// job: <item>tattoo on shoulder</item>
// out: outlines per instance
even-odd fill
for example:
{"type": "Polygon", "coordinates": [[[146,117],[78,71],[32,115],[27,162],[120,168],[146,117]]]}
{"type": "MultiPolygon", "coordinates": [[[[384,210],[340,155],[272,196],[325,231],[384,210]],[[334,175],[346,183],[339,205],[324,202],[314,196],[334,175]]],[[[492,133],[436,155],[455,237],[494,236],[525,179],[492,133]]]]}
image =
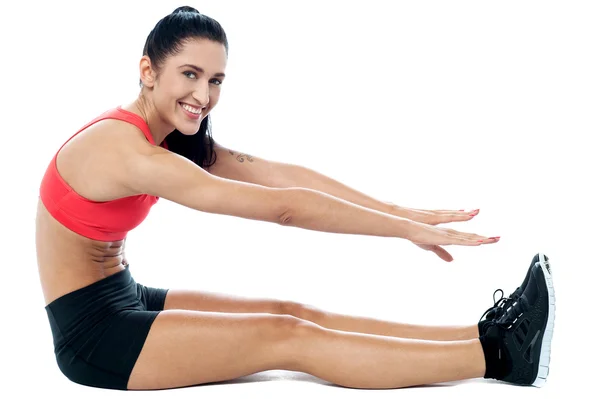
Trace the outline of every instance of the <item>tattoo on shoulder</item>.
{"type": "MultiPolygon", "coordinates": [[[[254,162],[251,155],[241,153],[237,155],[236,158],[240,163],[243,163],[245,161],[244,157],[244,155],[249,162],[254,162]]],[[[235,152],[231,150],[229,150],[229,152],[231,155],[235,155],[235,152]]]]}

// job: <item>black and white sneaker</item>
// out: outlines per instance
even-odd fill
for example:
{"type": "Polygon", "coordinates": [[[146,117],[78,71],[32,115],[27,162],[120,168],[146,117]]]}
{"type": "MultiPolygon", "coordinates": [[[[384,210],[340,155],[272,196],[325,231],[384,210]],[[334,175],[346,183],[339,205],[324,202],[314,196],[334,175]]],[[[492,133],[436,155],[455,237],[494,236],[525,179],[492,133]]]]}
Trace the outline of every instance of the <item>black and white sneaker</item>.
{"type": "Polygon", "coordinates": [[[542,262],[549,262],[549,258],[541,252],[538,252],[533,258],[521,286],[517,287],[515,291],[507,297],[504,297],[504,292],[501,288],[496,290],[493,295],[494,305],[485,311],[478,322],[479,335],[483,335],[492,320],[497,320],[507,308],[511,306],[520,295],[524,292],[530,277],[531,272],[535,264],[542,260],[542,262]],[[501,294],[501,298],[496,301],[496,294],[499,290],[501,294]]]}
{"type": "Polygon", "coordinates": [[[544,384],[549,372],[550,356],[555,314],[555,297],[551,271],[548,260],[535,263],[531,271],[528,283],[521,295],[508,306],[504,310],[498,320],[492,320],[486,331],[482,341],[486,362],[486,378],[492,378],[519,385],[532,385],[540,387],[544,384]]]}

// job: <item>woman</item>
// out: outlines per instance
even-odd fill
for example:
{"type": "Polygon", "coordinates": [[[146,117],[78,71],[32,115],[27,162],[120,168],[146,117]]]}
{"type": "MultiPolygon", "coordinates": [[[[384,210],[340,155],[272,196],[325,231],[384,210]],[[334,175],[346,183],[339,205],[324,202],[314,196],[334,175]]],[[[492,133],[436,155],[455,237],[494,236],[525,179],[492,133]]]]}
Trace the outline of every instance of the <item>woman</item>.
{"type": "MultiPolygon", "coordinates": [[[[535,254],[522,285],[485,312],[478,324],[462,328],[415,326],[334,314],[299,303],[221,296],[195,291],[171,290],[147,287],[134,281],[123,251],[127,233],[143,221],[160,196],[193,209],[321,231],[404,238],[450,262],[452,257],[439,245],[480,245],[498,242],[499,237],[489,238],[434,226],[438,223],[471,219],[475,214],[446,211],[376,212],[312,189],[276,187],[277,168],[263,159],[247,157],[254,173],[241,167],[243,158],[215,143],[210,136],[208,115],[218,102],[228,54],[227,38],[219,23],[190,7],[180,7],[157,23],[147,39],[140,63],[140,95],[133,103],[108,110],[82,128],[58,150],[42,179],[36,224],[36,240],[39,271],[58,364],[66,378],[83,385],[123,390],[172,388],[226,380],[270,369],[302,371],[340,385],[361,388],[401,387],[477,377],[491,378],[523,385],[541,385],[547,375],[554,314],[554,302],[548,256],[535,254]]],[[[336,184],[334,192],[365,206],[365,197],[336,184]]]]}

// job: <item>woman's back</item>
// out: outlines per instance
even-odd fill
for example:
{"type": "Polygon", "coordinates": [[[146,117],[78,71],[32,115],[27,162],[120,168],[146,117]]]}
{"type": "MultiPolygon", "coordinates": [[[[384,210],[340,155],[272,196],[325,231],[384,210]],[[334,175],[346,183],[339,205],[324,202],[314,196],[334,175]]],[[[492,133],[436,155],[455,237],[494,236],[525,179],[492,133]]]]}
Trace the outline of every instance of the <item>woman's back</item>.
{"type": "MultiPolygon", "coordinates": [[[[142,221],[158,198],[145,195],[137,195],[120,182],[119,176],[124,173],[124,162],[131,140],[153,140],[143,133],[138,126],[123,120],[105,119],[96,122],[77,133],[61,147],[49,165],[41,185],[36,218],[36,243],[38,267],[46,304],[65,294],[104,278],[124,269],[123,261],[125,234],[129,230],[142,221]],[[120,224],[120,229],[109,230],[120,224]]],[[[112,115],[118,117],[123,111],[112,110],[112,115]]]]}

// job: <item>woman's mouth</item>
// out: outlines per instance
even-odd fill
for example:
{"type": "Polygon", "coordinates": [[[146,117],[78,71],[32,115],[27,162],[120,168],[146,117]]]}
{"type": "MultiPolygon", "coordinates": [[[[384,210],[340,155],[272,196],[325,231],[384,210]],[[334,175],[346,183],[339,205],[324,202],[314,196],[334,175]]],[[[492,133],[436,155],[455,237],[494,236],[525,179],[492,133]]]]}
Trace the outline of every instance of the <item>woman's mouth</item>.
{"type": "Polygon", "coordinates": [[[184,112],[189,118],[194,119],[199,119],[202,113],[202,109],[200,108],[195,107],[185,103],[179,102],[179,104],[184,112]]]}

